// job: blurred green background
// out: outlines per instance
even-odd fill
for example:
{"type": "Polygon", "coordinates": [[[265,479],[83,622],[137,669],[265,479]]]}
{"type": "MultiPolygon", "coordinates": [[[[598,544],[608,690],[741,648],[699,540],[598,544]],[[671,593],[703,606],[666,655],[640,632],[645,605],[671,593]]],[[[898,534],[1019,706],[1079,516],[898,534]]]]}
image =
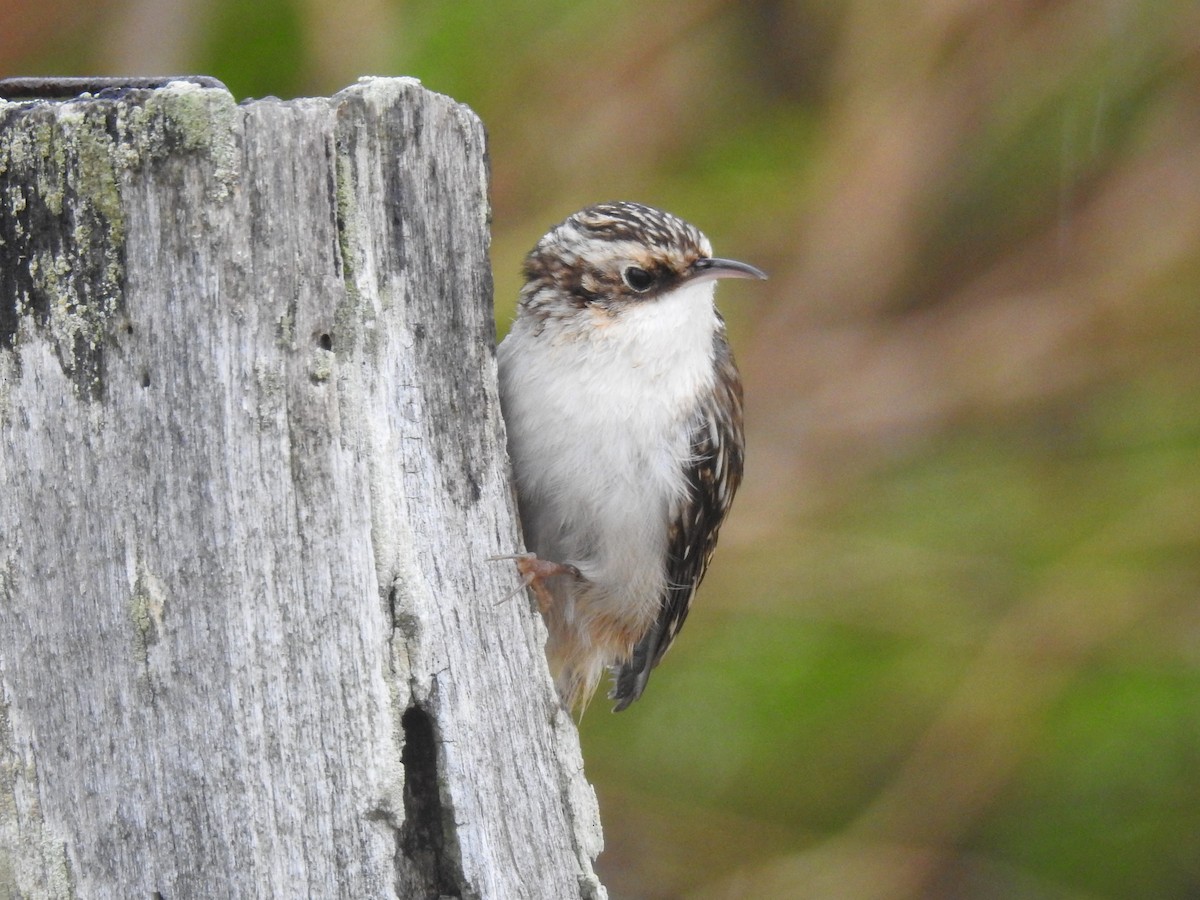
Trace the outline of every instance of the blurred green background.
{"type": "Polygon", "coordinates": [[[607,846],[598,866],[613,898],[1200,898],[1200,6],[1193,0],[832,0],[825,2],[423,2],[284,0],[0,0],[0,74],[207,73],[223,79],[237,97],[329,95],[363,74],[409,74],[473,107],[490,130],[498,327],[511,320],[522,254],[552,224],[586,203],[622,197],[664,206],[702,227],[721,254],[748,260],[772,272],[766,285],[727,284],[718,292],[747,381],[748,477],[688,626],[639,704],[617,717],[598,699],[582,722],[587,770],[600,796],[607,846]]]}

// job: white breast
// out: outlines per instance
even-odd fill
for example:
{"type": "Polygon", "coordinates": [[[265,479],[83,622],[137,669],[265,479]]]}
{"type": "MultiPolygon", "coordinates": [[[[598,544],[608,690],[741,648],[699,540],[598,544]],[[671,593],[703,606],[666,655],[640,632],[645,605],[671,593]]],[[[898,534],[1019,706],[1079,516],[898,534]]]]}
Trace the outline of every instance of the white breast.
{"type": "Polygon", "coordinates": [[[713,377],[713,335],[717,326],[712,282],[689,285],[667,295],[625,307],[617,316],[585,309],[572,319],[546,321],[542,333],[534,335],[539,322],[529,315],[519,319],[498,351],[502,400],[527,541],[541,558],[576,565],[612,606],[649,622],[662,593],[669,509],[685,492],[683,474],[690,447],[685,425],[701,393],[711,389],[713,377]]]}

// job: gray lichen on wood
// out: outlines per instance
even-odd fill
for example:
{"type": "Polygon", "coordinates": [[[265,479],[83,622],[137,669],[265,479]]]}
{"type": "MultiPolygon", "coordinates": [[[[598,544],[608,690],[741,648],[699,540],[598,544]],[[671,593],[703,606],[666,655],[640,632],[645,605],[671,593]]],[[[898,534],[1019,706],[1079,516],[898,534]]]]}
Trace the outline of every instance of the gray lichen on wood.
{"type": "Polygon", "coordinates": [[[576,731],[556,700],[541,654],[542,626],[523,599],[500,602],[515,586],[512,571],[486,557],[519,549],[495,389],[483,131],[469,110],[406,79],[369,79],[329,99],[235,103],[225,90],[182,83],[60,102],[0,103],[0,624],[0,894],[24,896],[330,896],[603,897],[590,865],[601,846],[594,797],[583,776],[576,731]]]}

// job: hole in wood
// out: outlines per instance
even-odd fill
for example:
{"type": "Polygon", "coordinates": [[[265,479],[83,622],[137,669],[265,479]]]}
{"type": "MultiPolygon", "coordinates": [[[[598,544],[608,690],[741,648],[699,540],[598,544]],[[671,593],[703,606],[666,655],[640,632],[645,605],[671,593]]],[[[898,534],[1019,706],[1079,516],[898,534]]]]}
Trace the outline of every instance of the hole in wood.
{"type": "Polygon", "coordinates": [[[462,897],[462,876],[448,848],[440,786],[438,751],[434,722],[424,710],[414,704],[406,710],[401,719],[404,741],[401,757],[404,774],[404,798],[405,816],[400,835],[400,843],[408,859],[412,860],[432,895],[462,897]]]}

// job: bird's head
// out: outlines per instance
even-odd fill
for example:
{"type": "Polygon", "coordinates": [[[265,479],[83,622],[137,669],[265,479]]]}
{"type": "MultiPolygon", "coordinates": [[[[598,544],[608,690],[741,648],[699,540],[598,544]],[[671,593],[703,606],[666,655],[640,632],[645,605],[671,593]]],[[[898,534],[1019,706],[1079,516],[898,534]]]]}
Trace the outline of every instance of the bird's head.
{"type": "Polygon", "coordinates": [[[615,316],[632,307],[653,302],[685,286],[721,278],[767,278],[758,268],[742,262],[713,257],[710,242],[697,228],[670,213],[638,203],[619,201],[593,205],[581,210],[550,230],[526,257],[524,268],[526,282],[522,294],[522,311],[555,317],[586,309],[615,316]]]}

